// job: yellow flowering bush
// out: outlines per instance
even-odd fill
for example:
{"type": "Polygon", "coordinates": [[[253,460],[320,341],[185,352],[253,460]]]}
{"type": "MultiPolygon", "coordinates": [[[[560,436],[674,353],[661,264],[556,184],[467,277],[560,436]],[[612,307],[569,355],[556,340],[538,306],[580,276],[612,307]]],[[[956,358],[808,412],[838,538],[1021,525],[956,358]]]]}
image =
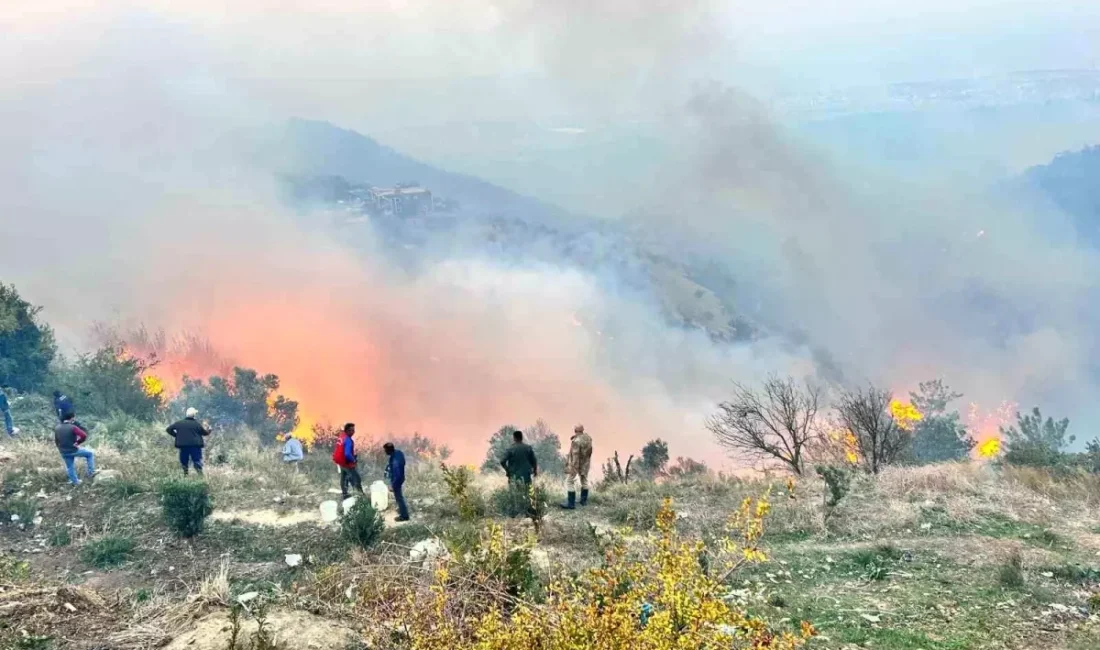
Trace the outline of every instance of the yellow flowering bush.
{"type": "MultiPolygon", "coordinates": [[[[766,621],[752,616],[733,603],[725,581],[742,564],[767,560],[758,545],[770,506],[767,497],[745,500],[727,523],[727,535],[713,548],[678,533],[671,501],[666,499],[657,516],[655,531],[639,539],[614,538],[605,545],[603,564],[573,577],[552,580],[536,603],[513,591],[491,587],[497,582],[488,569],[469,574],[469,560],[455,560],[438,568],[429,591],[410,597],[402,617],[405,646],[414,650],[690,650],[711,649],[794,650],[815,633],[811,624],[803,623],[799,633],[774,632],[766,621]]],[[[482,557],[487,558],[486,567],[506,562],[510,552],[503,529],[492,525],[483,538],[482,557]]]]}

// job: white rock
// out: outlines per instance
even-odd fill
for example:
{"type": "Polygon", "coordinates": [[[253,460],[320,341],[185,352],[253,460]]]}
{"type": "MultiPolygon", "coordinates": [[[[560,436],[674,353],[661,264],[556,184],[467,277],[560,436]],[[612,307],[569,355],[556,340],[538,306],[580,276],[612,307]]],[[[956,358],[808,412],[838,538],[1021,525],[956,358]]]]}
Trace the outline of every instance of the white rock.
{"type": "Polygon", "coordinates": [[[302,555],[298,554],[286,554],[285,557],[285,563],[290,567],[296,567],[300,565],[302,561],[302,555]]]}
{"type": "Polygon", "coordinates": [[[63,605],[66,610],[70,612],[76,612],[77,608],[70,603],[66,602],[63,605]]]}
{"type": "Polygon", "coordinates": [[[350,511],[357,501],[357,497],[352,496],[342,501],[342,510],[345,514],[350,511]]]}
{"type": "Polygon", "coordinates": [[[429,538],[421,541],[414,545],[410,551],[409,555],[412,562],[429,562],[438,559],[446,554],[446,548],[440,540],[433,538],[429,538]]]}
{"type": "Polygon", "coordinates": [[[32,521],[33,525],[38,526],[42,523],[43,519],[44,518],[40,516],[36,516],[32,521]]]}
{"type": "Polygon", "coordinates": [[[879,623],[881,619],[878,615],[865,614],[861,614],[861,617],[868,621],[872,623],[879,623]]]}
{"type": "Polygon", "coordinates": [[[21,518],[18,514],[11,514],[10,519],[13,522],[19,522],[21,518]]]}
{"type": "Polygon", "coordinates": [[[329,488],[331,489],[328,489],[327,493],[332,494],[342,494],[342,493],[339,489],[333,488],[329,488]]]}
{"type": "Polygon", "coordinates": [[[1054,576],[1053,572],[1042,572],[1042,576],[1046,578],[1053,578],[1054,576]]]}
{"type": "Polygon", "coordinates": [[[328,523],[335,522],[339,517],[339,506],[337,502],[333,500],[329,500],[321,503],[320,506],[321,517],[323,522],[328,523]]]}
{"type": "Polygon", "coordinates": [[[245,604],[253,600],[259,596],[258,592],[252,591],[254,592],[249,592],[239,595],[237,601],[242,604],[245,604]]]}
{"type": "Polygon", "coordinates": [[[920,530],[928,530],[932,528],[932,524],[928,522],[926,522],[921,524],[920,528],[922,529],[920,530]]]}
{"type": "Polygon", "coordinates": [[[389,492],[388,488],[384,482],[379,480],[372,483],[370,487],[370,495],[371,503],[375,510],[380,511],[385,511],[388,507],[388,496],[389,492]]]}

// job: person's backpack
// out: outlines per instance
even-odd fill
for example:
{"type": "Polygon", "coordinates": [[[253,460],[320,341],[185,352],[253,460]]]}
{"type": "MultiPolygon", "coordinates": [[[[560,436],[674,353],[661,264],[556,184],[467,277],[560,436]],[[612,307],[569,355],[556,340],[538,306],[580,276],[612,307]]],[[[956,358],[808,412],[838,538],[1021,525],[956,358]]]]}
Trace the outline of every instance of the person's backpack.
{"type": "Polygon", "coordinates": [[[346,439],[346,435],[341,434],[339,437],[333,451],[332,458],[333,462],[339,466],[346,467],[349,463],[349,459],[345,456],[344,443],[346,439]]]}

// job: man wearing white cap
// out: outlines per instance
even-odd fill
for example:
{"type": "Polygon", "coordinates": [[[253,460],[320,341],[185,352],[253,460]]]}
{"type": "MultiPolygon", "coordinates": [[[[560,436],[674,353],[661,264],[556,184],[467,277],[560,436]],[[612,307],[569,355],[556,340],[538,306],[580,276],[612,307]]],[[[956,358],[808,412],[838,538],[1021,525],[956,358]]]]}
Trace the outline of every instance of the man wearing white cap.
{"type": "Polygon", "coordinates": [[[211,433],[196,420],[197,410],[189,407],[186,411],[185,418],[169,426],[166,431],[175,438],[175,445],[179,452],[179,459],[185,475],[189,473],[189,464],[194,467],[197,474],[201,476],[203,472],[202,453],[205,437],[211,433]]]}

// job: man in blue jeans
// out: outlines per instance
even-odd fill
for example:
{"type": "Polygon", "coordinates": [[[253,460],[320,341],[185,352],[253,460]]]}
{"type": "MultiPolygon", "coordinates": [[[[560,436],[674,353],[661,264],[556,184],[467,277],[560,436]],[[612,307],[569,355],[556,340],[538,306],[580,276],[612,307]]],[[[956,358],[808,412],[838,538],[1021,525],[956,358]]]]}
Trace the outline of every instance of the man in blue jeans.
{"type": "Polygon", "coordinates": [[[96,473],[93,452],[88,449],[83,449],[79,446],[87,439],[87,435],[80,427],[75,424],[71,415],[55,428],[55,443],[62,457],[65,464],[69,480],[72,485],[77,486],[81,484],[75,469],[75,458],[84,458],[86,463],[86,475],[88,479],[92,479],[96,473]]]}
{"type": "Polygon", "coordinates": [[[10,411],[10,405],[8,400],[6,387],[0,387],[0,412],[2,412],[3,416],[5,430],[10,438],[18,434],[21,431],[14,425],[10,411]]]}
{"type": "Polygon", "coordinates": [[[167,427],[166,432],[175,438],[175,446],[179,452],[179,460],[185,475],[189,473],[189,464],[193,467],[198,475],[202,477],[203,471],[202,453],[205,437],[211,433],[196,420],[197,412],[196,408],[187,408],[185,418],[167,427]]]}
{"type": "Polygon", "coordinates": [[[405,456],[400,450],[396,450],[392,442],[386,442],[383,447],[384,451],[389,458],[385,474],[389,478],[398,510],[399,517],[395,521],[402,522],[409,521],[408,509],[403,494],[403,485],[405,478],[405,456]]]}

